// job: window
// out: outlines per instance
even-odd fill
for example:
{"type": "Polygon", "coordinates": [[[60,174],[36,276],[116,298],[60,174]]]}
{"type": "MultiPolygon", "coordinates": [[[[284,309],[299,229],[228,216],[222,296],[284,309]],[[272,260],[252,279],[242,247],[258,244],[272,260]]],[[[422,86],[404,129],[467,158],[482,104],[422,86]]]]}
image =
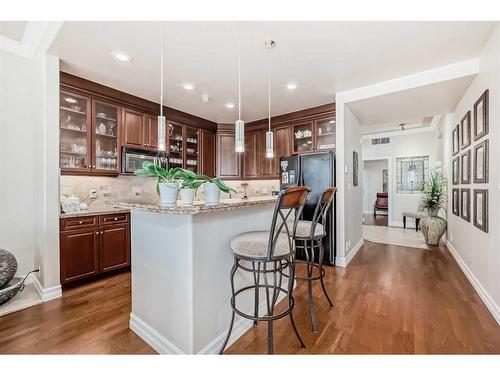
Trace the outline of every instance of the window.
{"type": "Polygon", "coordinates": [[[424,185],[428,181],[429,165],[429,159],[428,155],[423,157],[396,158],[396,165],[397,193],[410,194],[415,194],[420,193],[424,185]]]}

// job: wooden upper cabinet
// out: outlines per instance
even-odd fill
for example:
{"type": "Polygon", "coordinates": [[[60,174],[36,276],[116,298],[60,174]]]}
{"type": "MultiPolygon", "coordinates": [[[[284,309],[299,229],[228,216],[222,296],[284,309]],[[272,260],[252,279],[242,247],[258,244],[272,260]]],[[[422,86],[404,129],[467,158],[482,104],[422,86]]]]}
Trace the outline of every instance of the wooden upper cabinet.
{"type": "Polygon", "coordinates": [[[121,108],[116,105],[102,101],[92,100],[93,131],[92,132],[92,172],[118,174],[120,161],[119,139],[119,135],[121,120],[121,108]]]}
{"type": "Polygon", "coordinates": [[[258,148],[257,133],[254,132],[246,134],[245,139],[245,149],[243,155],[243,178],[250,178],[257,177],[259,173],[258,168],[258,148]]]}
{"type": "Polygon", "coordinates": [[[273,175],[274,158],[266,158],[266,130],[257,132],[258,154],[257,158],[259,165],[259,176],[265,177],[269,177],[273,175]]]}
{"type": "Polygon", "coordinates": [[[291,156],[291,132],[290,127],[281,127],[283,128],[278,128],[274,130],[274,151],[275,155],[274,160],[274,166],[273,173],[275,176],[279,176],[280,168],[280,157],[285,156],[291,156]]]}
{"type": "Polygon", "coordinates": [[[333,117],[328,117],[324,118],[315,120],[315,150],[319,151],[323,151],[336,150],[336,123],[333,117]]]}
{"type": "Polygon", "coordinates": [[[241,154],[235,152],[235,137],[234,132],[221,132],[217,134],[217,175],[223,178],[228,178],[241,179],[241,154]]]}
{"type": "Polygon", "coordinates": [[[215,133],[208,131],[204,130],[200,130],[200,134],[199,138],[200,142],[200,155],[199,159],[200,163],[200,172],[210,177],[215,176],[216,172],[216,138],[215,133]]]}
{"type": "Polygon", "coordinates": [[[158,117],[156,116],[146,115],[145,124],[144,128],[147,130],[147,137],[144,138],[147,147],[153,150],[157,150],[158,146],[158,117]]]}
{"type": "Polygon", "coordinates": [[[306,122],[299,123],[292,126],[292,153],[304,153],[313,152],[315,148],[314,125],[312,121],[308,121],[306,122]]]}
{"type": "Polygon", "coordinates": [[[144,142],[144,132],[145,134],[144,126],[145,116],[140,112],[126,108],[123,108],[122,132],[123,136],[123,143],[133,146],[142,147],[146,147],[146,142],[144,142]]]}

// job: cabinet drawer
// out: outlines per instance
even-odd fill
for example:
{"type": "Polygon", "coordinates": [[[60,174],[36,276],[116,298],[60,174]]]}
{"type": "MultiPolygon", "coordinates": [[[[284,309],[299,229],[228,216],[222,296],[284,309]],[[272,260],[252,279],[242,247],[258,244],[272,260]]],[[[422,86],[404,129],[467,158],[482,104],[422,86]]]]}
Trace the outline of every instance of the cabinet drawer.
{"type": "Polygon", "coordinates": [[[95,227],[98,225],[98,216],[84,216],[82,217],[62,218],[60,222],[60,231],[75,229],[79,229],[95,227]]]}
{"type": "Polygon", "coordinates": [[[127,213],[116,213],[118,214],[113,214],[101,215],[100,218],[99,224],[101,225],[110,224],[125,223],[129,221],[129,214],[127,213]]]}

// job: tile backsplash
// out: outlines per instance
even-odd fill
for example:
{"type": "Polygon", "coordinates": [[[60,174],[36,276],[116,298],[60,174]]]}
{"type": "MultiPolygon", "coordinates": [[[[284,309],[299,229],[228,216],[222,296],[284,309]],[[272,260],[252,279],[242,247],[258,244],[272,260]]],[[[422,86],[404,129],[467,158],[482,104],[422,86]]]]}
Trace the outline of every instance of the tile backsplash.
{"type": "MultiPolygon", "coordinates": [[[[154,201],[159,199],[156,193],[156,179],[133,176],[105,177],[81,176],[60,176],[60,194],[69,196],[73,194],[83,200],[87,198],[91,190],[97,190],[97,200],[115,199],[143,199],[147,201],[154,201]]],[[[247,183],[247,193],[248,197],[271,195],[272,191],[279,189],[279,180],[249,180],[247,181],[224,181],[231,187],[237,191],[236,197],[244,197],[244,192],[243,183],[247,183]]],[[[196,199],[203,199],[203,189],[201,188],[197,191],[196,199]]],[[[226,193],[222,193],[222,198],[228,197],[226,193]]],[[[232,197],[236,196],[233,192],[232,197]]]]}

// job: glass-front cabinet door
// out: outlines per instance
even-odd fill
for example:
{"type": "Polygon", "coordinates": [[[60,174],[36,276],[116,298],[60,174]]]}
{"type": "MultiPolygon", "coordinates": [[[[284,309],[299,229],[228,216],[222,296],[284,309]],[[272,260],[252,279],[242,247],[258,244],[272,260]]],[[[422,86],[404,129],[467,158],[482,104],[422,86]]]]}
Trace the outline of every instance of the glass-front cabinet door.
{"type": "Polygon", "coordinates": [[[299,153],[310,152],[314,150],[313,127],[313,122],[300,123],[302,124],[293,125],[292,130],[293,147],[292,152],[295,153],[299,153]]]}
{"type": "Polygon", "coordinates": [[[62,170],[78,172],[85,171],[87,172],[91,170],[92,163],[91,142],[91,134],[88,130],[91,119],[91,100],[87,97],[74,94],[69,92],[61,91],[60,98],[60,167],[62,170]]]}
{"type": "Polygon", "coordinates": [[[184,164],[184,160],[183,156],[184,152],[184,147],[183,126],[179,124],[172,122],[168,122],[168,149],[170,157],[169,160],[169,167],[180,167],[182,168],[184,164]]]}
{"type": "Polygon", "coordinates": [[[186,126],[186,135],[185,140],[186,144],[185,151],[185,161],[186,159],[185,169],[190,170],[194,172],[198,172],[199,168],[198,167],[199,141],[199,136],[198,138],[199,133],[197,129],[186,126]]]}
{"type": "Polygon", "coordinates": [[[315,141],[317,151],[327,150],[331,150],[335,151],[336,147],[336,123],[334,119],[330,118],[316,120],[315,127],[316,143],[315,141]]]}
{"type": "Polygon", "coordinates": [[[118,132],[121,112],[119,107],[108,103],[95,100],[93,103],[93,161],[93,170],[101,172],[105,172],[118,173],[119,169],[118,132]]]}

